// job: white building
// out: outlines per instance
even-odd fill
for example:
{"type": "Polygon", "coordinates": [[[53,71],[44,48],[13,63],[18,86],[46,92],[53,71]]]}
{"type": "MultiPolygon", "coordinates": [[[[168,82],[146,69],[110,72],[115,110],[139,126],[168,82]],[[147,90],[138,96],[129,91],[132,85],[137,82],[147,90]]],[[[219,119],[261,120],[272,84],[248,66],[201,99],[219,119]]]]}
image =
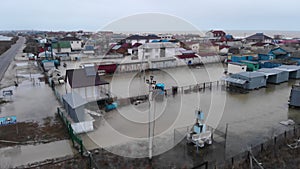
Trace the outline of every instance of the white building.
{"type": "Polygon", "coordinates": [[[228,67],[227,71],[229,74],[233,74],[242,72],[246,72],[247,68],[247,65],[238,63],[228,63],[228,67]]]}
{"type": "Polygon", "coordinates": [[[77,49],[77,51],[82,49],[82,40],[75,37],[72,37],[68,36],[64,38],[59,41],[66,41],[70,42],[72,51],[76,51],[77,49]]]}
{"type": "Polygon", "coordinates": [[[175,56],[177,46],[174,44],[170,42],[157,42],[155,43],[147,43],[142,45],[138,47],[138,59],[141,60],[156,60],[160,58],[176,57],[175,56]]]}

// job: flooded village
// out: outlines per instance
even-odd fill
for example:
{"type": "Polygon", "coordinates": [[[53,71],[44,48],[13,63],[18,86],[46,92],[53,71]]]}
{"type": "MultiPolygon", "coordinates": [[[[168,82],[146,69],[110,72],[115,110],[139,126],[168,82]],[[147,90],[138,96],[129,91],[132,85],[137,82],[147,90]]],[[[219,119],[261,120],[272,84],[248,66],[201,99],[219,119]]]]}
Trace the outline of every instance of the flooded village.
{"type": "Polygon", "coordinates": [[[0,57],[0,168],[96,168],[272,168],[300,168],[300,161],[300,52],[300,34],[293,36],[278,33],[258,32],[244,36],[217,29],[206,31],[178,33],[171,32],[125,32],[101,31],[94,32],[82,31],[27,31],[1,32],[0,44],[9,44],[9,48],[3,51],[0,57]]]}

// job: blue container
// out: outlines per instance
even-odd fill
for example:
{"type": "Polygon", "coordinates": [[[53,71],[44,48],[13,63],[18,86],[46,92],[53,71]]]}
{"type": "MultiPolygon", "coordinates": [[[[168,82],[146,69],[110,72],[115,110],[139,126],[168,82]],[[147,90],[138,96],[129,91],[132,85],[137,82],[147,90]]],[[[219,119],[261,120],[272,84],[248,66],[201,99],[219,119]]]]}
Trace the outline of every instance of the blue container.
{"type": "Polygon", "coordinates": [[[157,89],[162,89],[160,90],[164,91],[165,85],[162,83],[157,83],[155,87],[157,89]]]}
{"type": "Polygon", "coordinates": [[[118,106],[119,105],[115,102],[114,102],[111,104],[106,105],[105,109],[106,111],[110,111],[117,108],[118,106]]]}

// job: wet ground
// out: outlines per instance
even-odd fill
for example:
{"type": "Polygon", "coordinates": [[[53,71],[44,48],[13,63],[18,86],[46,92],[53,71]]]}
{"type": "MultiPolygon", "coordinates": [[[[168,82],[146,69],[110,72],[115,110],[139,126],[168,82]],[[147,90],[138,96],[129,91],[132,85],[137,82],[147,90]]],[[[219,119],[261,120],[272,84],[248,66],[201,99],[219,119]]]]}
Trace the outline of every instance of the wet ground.
{"type": "Polygon", "coordinates": [[[22,57],[23,53],[18,53],[6,72],[0,84],[0,117],[11,116],[17,116],[17,124],[4,126],[0,126],[0,168],[9,168],[45,160],[53,158],[62,157],[66,155],[73,155],[73,150],[69,141],[68,140],[68,134],[64,125],[58,117],[56,117],[56,109],[59,105],[50,87],[45,83],[44,76],[38,68],[35,62],[26,60],[26,58],[22,57]],[[12,96],[2,96],[3,90],[12,90],[13,94],[12,96]],[[18,87],[14,86],[14,81],[18,82],[18,87]]]}
{"type": "Polygon", "coordinates": [[[73,150],[70,144],[69,140],[60,140],[62,141],[57,141],[45,144],[29,145],[24,146],[20,145],[18,146],[1,148],[0,151],[0,159],[1,167],[4,168],[10,168],[20,166],[28,163],[32,163],[42,161],[46,159],[50,159],[59,157],[63,157],[67,155],[73,154],[73,150]],[[55,146],[55,150],[53,149],[55,146]]]}

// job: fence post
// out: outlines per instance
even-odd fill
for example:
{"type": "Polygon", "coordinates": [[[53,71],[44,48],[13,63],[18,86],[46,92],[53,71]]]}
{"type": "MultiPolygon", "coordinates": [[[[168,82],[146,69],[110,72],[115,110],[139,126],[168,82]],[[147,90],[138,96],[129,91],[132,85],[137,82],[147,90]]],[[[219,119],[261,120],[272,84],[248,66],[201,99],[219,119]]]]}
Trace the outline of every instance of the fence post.
{"type": "Polygon", "coordinates": [[[82,156],[83,154],[83,144],[81,138],[79,141],[80,147],[80,152],[82,156]]]}

